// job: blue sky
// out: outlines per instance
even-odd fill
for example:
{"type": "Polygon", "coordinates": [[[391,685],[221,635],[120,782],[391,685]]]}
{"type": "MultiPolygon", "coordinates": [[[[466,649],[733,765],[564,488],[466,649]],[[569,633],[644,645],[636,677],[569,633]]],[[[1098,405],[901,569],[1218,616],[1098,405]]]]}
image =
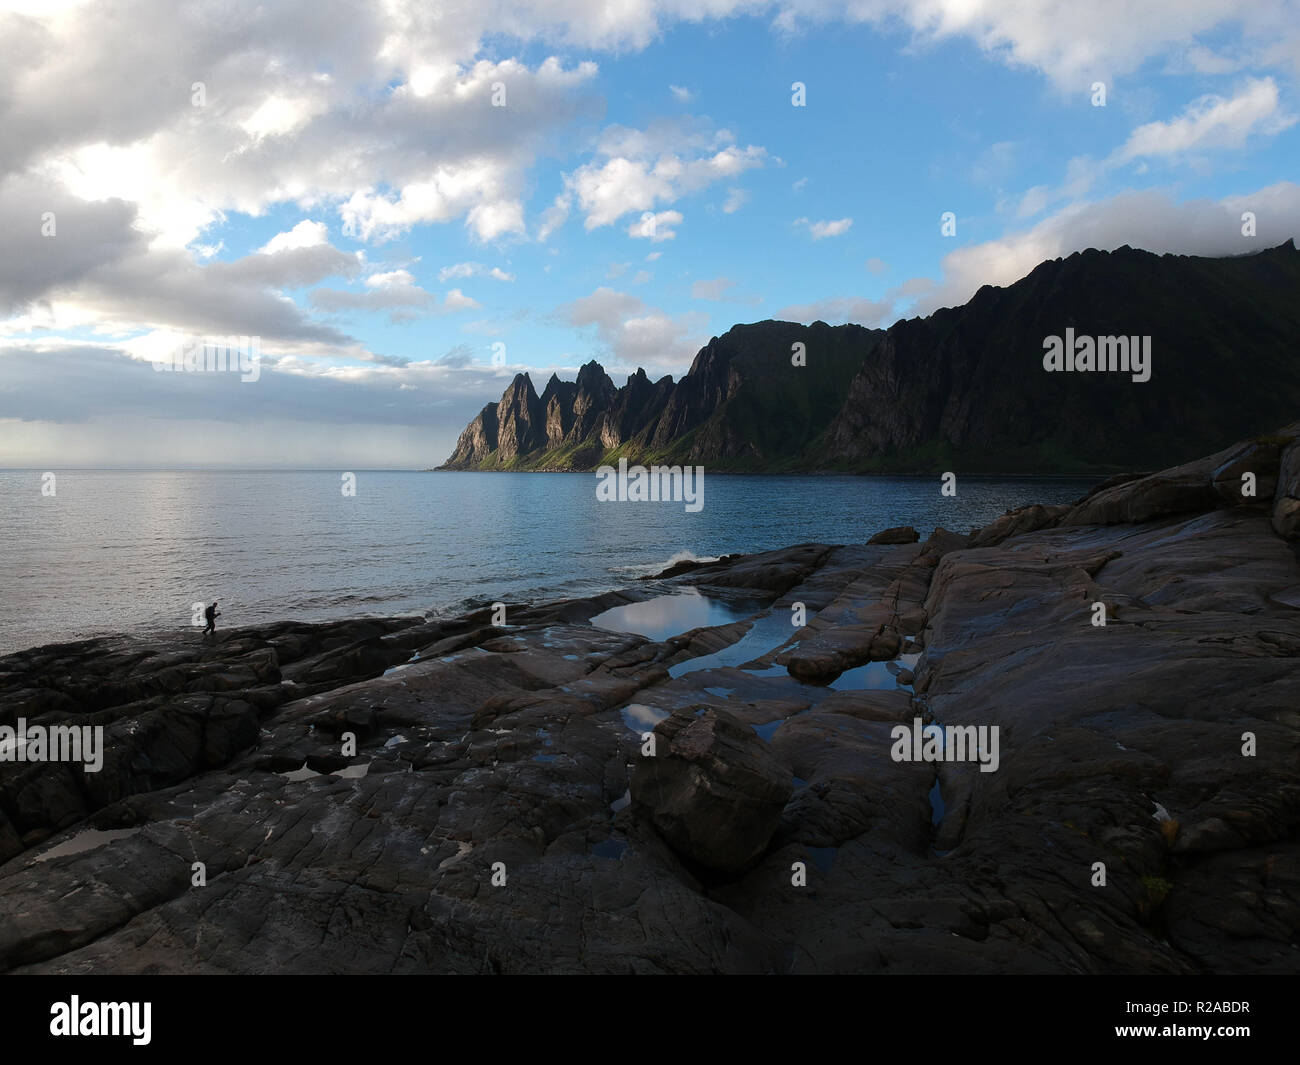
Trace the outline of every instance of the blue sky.
{"type": "Polygon", "coordinates": [[[622,383],[631,369],[680,376],[700,346],[735,323],[777,318],[881,325],[968,299],[981,284],[1010,284],[1044,258],[1126,243],[1163,252],[1236,255],[1300,236],[1297,134],[1300,12],[1290,0],[1251,5],[1150,3],[1136,16],[1119,3],[1022,5],[918,0],[597,4],[537,2],[317,7],[127,3],[116,20],[88,5],[15,4],[0,17],[0,287],[0,466],[215,464],[422,468],[444,459],[465,421],[522,369],[540,386],[595,357],[622,383]],[[258,336],[262,370],[255,382],[220,374],[158,374],[151,364],[190,337],[258,336]],[[1241,234],[1243,211],[1256,214],[1256,235],[1241,234]],[[792,83],[805,85],[806,106],[792,106],[792,83]],[[943,212],[955,213],[956,234],[941,233],[943,212]]]}

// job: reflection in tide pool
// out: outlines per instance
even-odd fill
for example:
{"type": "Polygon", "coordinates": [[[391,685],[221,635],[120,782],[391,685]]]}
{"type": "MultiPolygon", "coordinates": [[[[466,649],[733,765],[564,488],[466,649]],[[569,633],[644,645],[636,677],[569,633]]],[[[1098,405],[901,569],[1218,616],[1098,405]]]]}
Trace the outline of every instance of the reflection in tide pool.
{"type": "Polygon", "coordinates": [[[892,690],[899,686],[892,671],[887,668],[891,663],[877,661],[847,670],[830,682],[829,687],[836,690],[892,690]]]}
{"type": "Polygon", "coordinates": [[[63,856],[83,852],[113,841],[130,836],[140,831],[140,826],[130,828],[106,830],[87,829],[35,856],[35,862],[42,862],[63,856]]]}
{"type": "MultiPolygon", "coordinates": [[[[683,661],[670,667],[670,676],[676,678],[698,670],[740,666],[763,656],[786,641],[794,630],[790,624],[790,613],[785,610],[773,610],[757,618],[740,640],[711,654],[683,661]]],[[[786,673],[785,667],[780,667],[779,672],[786,673]]]]}
{"type": "Polygon", "coordinates": [[[653,731],[656,725],[670,716],[668,711],[658,709],[641,704],[633,703],[621,711],[622,718],[629,729],[639,734],[648,731],[653,731]]]}
{"type": "Polygon", "coordinates": [[[612,631],[636,633],[655,641],[661,641],[696,628],[724,625],[747,617],[752,611],[743,610],[703,595],[696,589],[692,588],[681,593],[656,597],[645,601],[612,608],[592,618],[592,624],[612,631]]]}

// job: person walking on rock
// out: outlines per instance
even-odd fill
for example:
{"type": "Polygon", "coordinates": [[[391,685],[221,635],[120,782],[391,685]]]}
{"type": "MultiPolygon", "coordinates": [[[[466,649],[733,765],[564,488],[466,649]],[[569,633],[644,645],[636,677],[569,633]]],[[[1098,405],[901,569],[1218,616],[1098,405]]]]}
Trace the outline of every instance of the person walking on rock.
{"type": "Polygon", "coordinates": [[[218,601],[214,601],[204,611],[207,624],[203,632],[204,637],[211,631],[215,636],[215,618],[220,616],[220,612],[216,610],[218,601]]]}

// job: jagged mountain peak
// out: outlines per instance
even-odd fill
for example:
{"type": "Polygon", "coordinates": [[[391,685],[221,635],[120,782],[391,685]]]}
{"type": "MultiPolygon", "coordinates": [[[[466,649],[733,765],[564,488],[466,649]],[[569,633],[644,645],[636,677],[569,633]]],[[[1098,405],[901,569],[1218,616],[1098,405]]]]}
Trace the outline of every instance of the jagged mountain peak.
{"type": "Polygon", "coordinates": [[[1300,257],[1290,239],[1274,248],[1227,258],[1158,254],[1126,246],[1110,251],[1090,249],[1041,263],[1023,279],[1005,287],[984,286],[965,304],[896,322],[886,330],[769,320],[736,325],[701,348],[681,380],[665,376],[652,386],[640,367],[618,388],[596,359],[583,365],[572,383],[550,376],[542,402],[517,376],[499,405],[483,411],[467,426],[446,469],[590,469],[616,456],[699,463],[711,468],[763,471],[798,469],[897,472],[944,470],[1009,473],[1099,472],[1167,465],[1183,452],[1240,439],[1257,424],[1290,422],[1300,408],[1300,361],[1293,357],[1294,336],[1300,329],[1300,257]],[[1044,340],[1068,330],[1076,336],[1150,338],[1153,371],[1148,381],[1113,372],[1052,373],[1043,366],[1044,340]],[[794,342],[803,342],[807,360],[800,366],[790,359],[794,342]]]}

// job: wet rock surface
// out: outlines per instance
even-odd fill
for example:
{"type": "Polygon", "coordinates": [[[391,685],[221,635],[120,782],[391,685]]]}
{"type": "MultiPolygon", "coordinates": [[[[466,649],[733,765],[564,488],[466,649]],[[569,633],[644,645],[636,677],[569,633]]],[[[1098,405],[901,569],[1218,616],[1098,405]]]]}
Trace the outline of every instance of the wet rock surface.
{"type": "Polygon", "coordinates": [[[681,566],[662,584],[751,604],[745,620],[655,640],[590,624],[601,612],[655,595],[648,586],[589,599],[509,607],[503,626],[486,609],[446,623],[403,618],[281,625],[149,639],[113,638],[38,648],[0,659],[0,723],[103,725],[106,758],[99,774],[64,763],[0,761],[0,970],[22,972],[961,972],[1099,973],[1294,972],[1300,964],[1300,567],[1292,539],[1298,455],[1286,431],[1162,474],[1119,479],[1072,508],[1024,508],[971,535],[939,530],[921,543],[899,533],[869,545],[811,545],[681,566]],[[898,757],[895,729],[997,727],[997,765],[898,757]],[[653,766],[640,752],[647,731],[659,739],[653,766]],[[1257,472],[1256,496],[1231,490],[1257,472]]]}
{"type": "Polygon", "coordinates": [[[652,734],[659,744],[653,756],[641,756],[631,780],[630,791],[633,813],[644,815],[678,853],[713,871],[740,873],[764,853],[793,789],[790,770],[753,731],[726,711],[708,707],[697,716],[678,711],[657,726],[652,734]]]}

